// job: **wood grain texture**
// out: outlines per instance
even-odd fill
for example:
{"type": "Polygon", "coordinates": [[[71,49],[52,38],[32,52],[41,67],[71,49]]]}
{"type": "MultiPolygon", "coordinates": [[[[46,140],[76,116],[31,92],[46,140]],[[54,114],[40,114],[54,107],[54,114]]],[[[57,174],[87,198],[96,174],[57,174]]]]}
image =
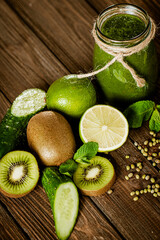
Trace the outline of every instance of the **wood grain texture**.
{"type": "MultiPolygon", "coordinates": [[[[54,56],[49,51],[33,33],[25,26],[11,9],[2,1],[0,5],[1,13],[1,23],[0,27],[3,31],[3,35],[1,35],[1,62],[3,65],[0,70],[2,77],[0,83],[1,89],[7,96],[10,100],[10,103],[7,99],[4,94],[0,93],[1,107],[1,119],[5,114],[6,110],[17,95],[26,88],[33,87],[38,87],[46,90],[52,82],[52,78],[53,76],[58,78],[58,74],[65,74],[68,72],[60,62],[56,61],[54,56]],[[41,77],[41,71],[45,75],[41,77]],[[23,82],[21,77],[23,74],[23,82]],[[26,38],[27,36],[27,44],[26,42],[26,38]],[[21,36],[26,35],[26,37],[21,36]]],[[[16,221],[24,230],[30,239],[57,239],[55,232],[53,218],[50,205],[42,187],[38,186],[32,193],[25,197],[20,199],[12,199],[4,197],[1,193],[0,197],[1,201],[5,204],[16,221]]],[[[81,202],[81,206],[85,205],[80,210],[80,216],[78,221],[75,230],[72,235],[71,239],[78,239],[80,235],[85,239],[92,239],[96,236],[103,236],[104,238],[117,239],[121,239],[119,235],[98,210],[94,206],[89,199],[87,200],[84,199],[85,203],[81,202]],[[95,225],[100,227],[93,227],[93,220],[94,218],[95,225]],[[88,206],[88,211],[86,206],[88,206]]],[[[3,231],[4,238],[8,240],[8,235],[12,233],[12,229],[7,228],[8,234],[3,231]]],[[[1,215],[5,218],[5,214],[1,215]]]]}
{"type": "MultiPolygon", "coordinates": [[[[13,216],[31,239],[35,239],[39,240],[43,239],[48,240],[53,239],[57,239],[55,232],[53,217],[51,210],[50,204],[47,198],[46,194],[40,184],[39,184],[33,192],[22,198],[16,199],[7,198],[1,195],[0,197],[1,201],[5,204],[13,216]]],[[[78,240],[81,239],[88,240],[97,239],[112,239],[110,240],[118,239],[122,239],[110,224],[106,220],[103,216],[92,203],[90,199],[86,197],[85,198],[81,197],[80,210],[76,225],[72,234],[71,235],[70,239],[78,240]]]]}
{"type": "Polygon", "coordinates": [[[142,179],[137,180],[135,177],[135,172],[133,169],[134,176],[129,181],[125,180],[125,175],[129,175],[125,168],[126,165],[135,164],[138,162],[142,162],[143,168],[139,175],[148,174],[153,177],[159,182],[159,174],[155,168],[151,166],[149,162],[143,156],[133,145],[129,138],[126,143],[119,149],[111,153],[109,157],[114,164],[116,169],[117,180],[113,187],[113,193],[109,196],[106,194],[100,197],[92,198],[95,203],[102,209],[104,214],[109,218],[112,223],[121,233],[127,239],[141,239],[143,234],[143,239],[159,239],[159,228],[157,228],[157,222],[159,222],[160,206],[158,198],[154,198],[150,193],[144,194],[140,196],[138,201],[136,202],[133,201],[133,197],[130,196],[130,192],[143,189],[147,187],[150,182],[142,179]],[[130,155],[129,159],[124,158],[126,155],[130,155]]]}
{"type": "Polygon", "coordinates": [[[0,122],[4,116],[5,115],[7,111],[10,106],[10,102],[8,100],[1,91],[0,94],[0,122]]]}
{"type": "Polygon", "coordinates": [[[24,233],[24,231],[16,224],[15,220],[7,211],[0,203],[0,239],[3,240],[27,240],[28,238],[24,233]]]}
{"type": "Polygon", "coordinates": [[[40,0],[22,1],[10,0],[12,1],[7,1],[29,25],[36,33],[48,47],[58,58],[72,73],[77,72],[81,70],[87,70],[91,67],[92,61],[90,57],[92,54],[93,40],[90,36],[90,32],[92,28],[93,19],[96,14],[88,5],[85,1],[61,0],[62,1],[56,0],[52,1],[46,0],[40,0]]]}
{"type": "MultiPolygon", "coordinates": [[[[14,0],[6,0],[11,5],[24,20],[29,26],[39,37],[47,46],[52,52],[66,67],[71,73],[87,72],[92,70],[92,59],[94,42],[91,36],[91,32],[93,25],[94,20],[96,19],[98,14],[104,9],[109,6],[118,3],[129,3],[137,5],[145,9],[149,14],[155,21],[159,27],[160,19],[159,10],[157,7],[157,1],[143,0],[138,1],[136,0],[124,0],[126,1],[118,0],[103,0],[99,1],[95,0],[87,0],[75,1],[71,0],[67,1],[63,0],[53,0],[55,1],[43,0],[40,1],[36,0],[31,0],[28,2],[24,0],[20,1],[14,0]]],[[[156,38],[155,42],[157,47],[157,51],[160,57],[160,47],[159,28],[157,26],[156,38]]],[[[160,85],[157,86],[158,93],[160,93],[160,85]]],[[[157,96],[155,99],[157,100],[157,96]]]]}
{"type": "MultiPolygon", "coordinates": [[[[70,72],[73,73],[80,71],[86,72],[92,69],[92,56],[94,43],[90,33],[93,23],[99,12],[109,5],[122,2],[119,0],[95,1],[97,0],[67,0],[69,1],[61,0],[32,0],[26,1],[8,0],[0,2],[0,27],[2,34],[0,36],[0,100],[2,103],[0,107],[1,113],[0,117],[2,118],[7,108],[17,95],[26,88],[37,87],[47,90],[48,86],[56,79],[70,72]]],[[[139,175],[148,174],[155,177],[157,182],[159,182],[159,176],[158,167],[154,168],[133,144],[136,141],[142,144],[146,138],[150,137],[147,122],[142,128],[135,130],[131,130],[127,142],[119,149],[111,153],[108,157],[115,166],[117,176],[117,180],[113,187],[114,192],[110,195],[106,194],[98,197],[81,197],[80,208],[80,213],[74,230],[70,239],[85,240],[91,239],[98,240],[108,239],[147,240],[158,240],[160,235],[159,224],[159,220],[160,209],[159,198],[154,198],[150,193],[140,196],[139,202],[134,202],[129,194],[133,190],[145,188],[149,182],[144,181],[133,178],[126,182],[124,177],[127,173],[125,167],[131,163],[136,163],[140,161],[143,163],[143,168],[139,175]],[[131,155],[129,159],[124,158],[127,154],[131,155]]],[[[50,205],[45,193],[40,183],[34,191],[25,197],[20,199],[10,199],[0,195],[0,199],[7,208],[15,220],[24,230],[30,239],[56,239],[53,219],[50,205]]],[[[124,0],[123,2],[133,3],[143,7],[159,24],[159,13],[160,9],[159,2],[155,0],[135,1],[124,0]]],[[[159,55],[160,55],[160,49],[159,38],[157,37],[156,42],[159,55]]],[[[159,89],[156,96],[159,101],[159,89]]],[[[159,82],[156,88],[160,89],[159,82]]]]}
{"type": "MultiPolygon", "coordinates": [[[[147,121],[146,123],[144,123],[142,128],[138,129],[131,130],[130,133],[130,139],[134,142],[132,143],[136,142],[143,148],[145,147],[144,144],[145,141],[152,142],[153,137],[154,136],[150,135],[149,124],[147,121]]],[[[158,174],[160,169],[160,164],[157,164],[155,167],[152,165],[155,161],[156,159],[160,159],[160,156],[158,154],[160,152],[159,147],[160,149],[160,143],[157,143],[156,146],[152,147],[146,146],[148,148],[148,152],[150,155],[155,152],[157,153],[157,155],[157,156],[152,158],[152,160],[148,161],[146,156],[145,158],[148,165],[149,163],[150,168],[152,168],[154,167],[157,172],[158,174]]],[[[160,133],[158,133],[156,137],[158,139],[160,139],[160,133]]]]}
{"type": "Polygon", "coordinates": [[[56,79],[66,74],[67,74],[67,70],[62,66],[50,52],[41,42],[27,26],[24,26],[22,22],[11,9],[7,5],[4,1],[1,1],[0,6],[0,27],[2,34],[0,34],[0,84],[1,90],[7,97],[11,101],[24,90],[28,88],[38,87],[47,90],[49,85],[56,79]]]}

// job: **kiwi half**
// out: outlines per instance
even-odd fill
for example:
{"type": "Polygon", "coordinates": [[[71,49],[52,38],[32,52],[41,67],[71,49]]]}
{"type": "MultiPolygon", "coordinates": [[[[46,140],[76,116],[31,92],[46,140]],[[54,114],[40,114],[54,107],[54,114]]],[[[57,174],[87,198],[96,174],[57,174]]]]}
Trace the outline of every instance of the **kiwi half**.
{"type": "Polygon", "coordinates": [[[113,166],[108,159],[99,156],[95,156],[95,157],[91,159],[90,164],[78,164],[77,170],[75,172],[73,176],[73,180],[76,185],[84,195],[93,196],[97,196],[102,194],[109,190],[115,181],[116,177],[114,168],[113,166]]]}
{"type": "Polygon", "coordinates": [[[33,190],[37,183],[39,178],[39,170],[37,162],[35,158],[31,153],[24,151],[14,151],[7,153],[0,161],[0,192],[9,197],[17,198],[25,195],[31,191],[32,190],[33,190]]]}

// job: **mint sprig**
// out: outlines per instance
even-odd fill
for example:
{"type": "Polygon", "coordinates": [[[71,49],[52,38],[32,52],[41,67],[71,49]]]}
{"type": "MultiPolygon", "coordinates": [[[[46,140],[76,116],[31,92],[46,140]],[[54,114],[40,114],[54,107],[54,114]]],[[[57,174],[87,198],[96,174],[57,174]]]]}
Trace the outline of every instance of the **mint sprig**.
{"type": "Polygon", "coordinates": [[[84,143],[76,152],[73,157],[73,159],[70,159],[60,165],[59,169],[60,173],[67,175],[71,177],[72,177],[74,172],[76,171],[78,164],[79,163],[84,164],[88,164],[90,163],[90,159],[94,157],[97,154],[98,150],[98,143],[94,142],[87,142],[89,143],[84,143]]]}
{"type": "Polygon", "coordinates": [[[59,170],[61,174],[64,174],[70,177],[72,177],[74,172],[76,171],[78,164],[72,159],[70,159],[60,165],[59,170]]]}
{"type": "Polygon", "coordinates": [[[149,122],[149,126],[150,130],[154,131],[155,132],[159,132],[160,130],[160,111],[159,113],[158,109],[155,109],[153,112],[153,113],[149,122]]]}
{"type": "Polygon", "coordinates": [[[73,159],[77,162],[81,163],[85,162],[83,163],[87,163],[91,162],[89,160],[94,157],[97,153],[98,149],[98,143],[94,142],[87,142],[89,143],[84,143],[77,151],[74,155],[73,159]]]}
{"type": "Polygon", "coordinates": [[[156,105],[153,101],[147,100],[142,100],[144,101],[139,101],[131,105],[124,111],[124,115],[125,115],[128,121],[130,128],[137,128],[141,127],[144,121],[148,121],[149,119],[149,129],[155,132],[159,132],[160,130],[160,105],[156,105]]]}

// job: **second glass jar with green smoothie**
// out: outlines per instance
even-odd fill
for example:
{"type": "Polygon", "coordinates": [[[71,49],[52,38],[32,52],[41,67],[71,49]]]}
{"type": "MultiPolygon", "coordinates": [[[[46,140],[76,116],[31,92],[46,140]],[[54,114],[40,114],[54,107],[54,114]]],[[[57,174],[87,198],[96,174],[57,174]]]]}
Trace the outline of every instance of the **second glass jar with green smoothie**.
{"type": "MultiPolygon", "coordinates": [[[[136,101],[148,98],[152,95],[155,89],[158,72],[158,68],[157,57],[154,42],[152,39],[147,46],[143,49],[124,58],[124,60],[128,65],[132,67],[139,76],[145,79],[146,83],[143,87],[138,87],[135,80],[132,75],[130,71],[123,66],[119,61],[115,61],[113,64],[103,71],[97,74],[97,79],[100,86],[104,94],[107,101],[111,104],[116,106],[120,105],[124,106],[136,101]]],[[[111,46],[116,46],[126,48],[130,47],[135,46],[144,41],[152,29],[150,18],[146,12],[142,9],[136,6],[128,4],[118,4],[110,7],[106,9],[101,13],[97,19],[96,24],[96,33],[98,37],[99,41],[111,46]]],[[[113,59],[113,56],[103,50],[96,44],[95,44],[93,60],[95,70],[102,68],[102,67],[113,59]]]]}

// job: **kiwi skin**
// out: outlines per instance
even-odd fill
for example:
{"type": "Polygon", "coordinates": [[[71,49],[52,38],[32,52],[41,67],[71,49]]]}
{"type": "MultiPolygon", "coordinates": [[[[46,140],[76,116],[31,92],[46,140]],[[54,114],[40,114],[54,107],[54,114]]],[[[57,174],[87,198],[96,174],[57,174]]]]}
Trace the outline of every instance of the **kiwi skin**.
{"type": "Polygon", "coordinates": [[[75,139],[70,125],[68,121],[59,113],[52,111],[43,111],[33,116],[30,120],[27,127],[27,138],[29,147],[37,154],[42,164],[46,166],[59,166],[60,164],[73,157],[76,147],[75,139]]]}
{"type": "Polygon", "coordinates": [[[102,188],[98,190],[86,190],[82,189],[84,190],[80,189],[80,190],[83,195],[90,196],[98,196],[103,194],[111,188],[114,183],[116,179],[116,176],[115,171],[113,177],[111,180],[107,185],[102,188]]]}
{"type": "Polygon", "coordinates": [[[26,192],[23,194],[11,194],[6,192],[0,188],[0,192],[5,196],[9,197],[10,198],[19,198],[25,196],[32,191],[33,191],[36,186],[35,186],[31,189],[29,190],[31,191],[26,192]]]}

